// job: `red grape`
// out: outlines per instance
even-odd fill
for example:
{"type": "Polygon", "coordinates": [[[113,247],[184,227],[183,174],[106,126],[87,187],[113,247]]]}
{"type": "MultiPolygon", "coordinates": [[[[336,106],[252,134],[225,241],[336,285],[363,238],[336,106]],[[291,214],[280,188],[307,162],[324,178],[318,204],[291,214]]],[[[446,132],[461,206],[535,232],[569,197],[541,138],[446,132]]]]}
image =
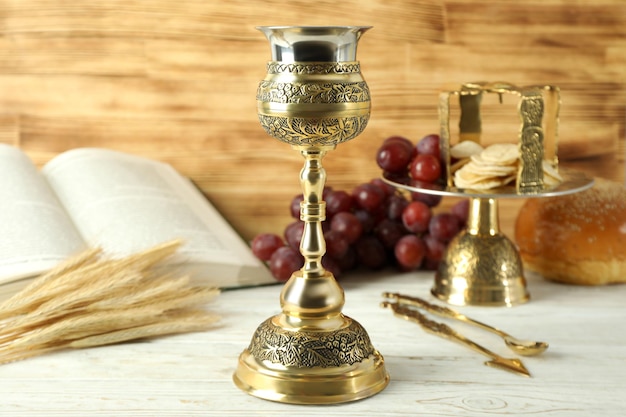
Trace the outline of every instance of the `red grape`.
{"type": "Polygon", "coordinates": [[[349,244],[346,238],[339,232],[334,230],[330,230],[324,234],[324,238],[326,243],[326,254],[335,259],[338,259],[344,256],[348,250],[349,244]]]}
{"type": "Polygon", "coordinates": [[[380,269],[387,265],[388,260],[387,257],[387,253],[381,242],[373,236],[367,235],[358,240],[355,244],[355,248],[357,256],[358,262],[365,267],[373,270],[380,269]]]}
{"type": "Polygon", "coordinates": [[[294,196],[291,202],[290,208],[291,216],[296,219],[300,219],[300,204],[304,199],[303,195],[299,193],[299,195],[294,196]]]}
{"type": "Polygon", "coordinates": [[[414,201],[419,201],[425,204],[430,207],[435,207],[439,205],[442,199],[442,195],[431,194],[420,192],[411,192],[411,199],[414,201]]]}
{"type": "Polygon", "coordinates": [[[342,272],[346,271],[346,272],[351,270],[355,268],[358,264],[356,251],[354,245],[351,245],[346,253],[343,257],[334,260],[340,268],[342,272]]]}
{"type": "Polygon", "coordinates": [[[331,257],[325,255],[322,259],[322,265],[325,269],[331,273],[332,273],[335,278],[339,278],[342,274],[342,270],[340,266],[337,261],[331,257]]]}
{"type": "Polygon", "coordinates": [[[291,276],[293,272],[301,268],[304,264],[304,260],[302,256],[299,252],[288,246],[283,246],[274,252],[269,261],[269,267],[272,274],[278,281],[287,281],[291,276]]]}
{"type": "Polygon", "coordinates": [[[374,228],[377,222],[377,216],[363,209],[356,209],[353,213],[361,223],[363,229],[363,233],[367,233],[371,232],[374,228]]]}
{"type": "Polygon", "coordinates": [[[402,236],[406,235],[407,231],[406,229],[400,222],[389,219],[384,219],[378,223],[375,229],[375,235],[378,239],[385,247],[392,250],[396,243],[402,236]]]}
{"type": "Polygon", "coordinates": [[[430,134],[425,136],[417,143],[416,147],[418,154],[425,154],[434,156],[438,161],[440,158],[440,136],[436,134],[430,134]]]}
{"type": "Polygon", "coordinates": [[[347,211],[351,211],[353,207],[353,198],[348,192],[341,190],[337,190],[329,192],[325,199],[326,205],[326,213],[329,218],[333,217],[336,213],[347,211]]]}
{"type": "Polygon", "coordinates": [[[302,238],[304,227],[304,222],[300,221],[294,221],[285,228],[284,235],[286,241],[289,246],[296,250],[299,250],[300,243],[302,238]]]}
{"type": "Polygon", "coordinates": [[[396,191],[396,188],[390,184],[389,184],[380,178],[375,178],[370,181],[370,183],[376,186],[382,190],[386,197],[393,195],[396,191]]]}
{"type": "Polygon", "coordinates": [[[383,141],[383,145],[384,144],[395,142],[403,144],[411,153],[413,158],[417,153],[417,149],[416,148],[410,140],[405,137],[394,135],[396,136],[391,136],[387,138],[383,141]]]}
{"type": "Polygon", "coordinates": [[[363,226],[355,214],[348,212],[340,212],[333,216],[331,220],[330,227],[331,230],[339,232],[345,237],[350,245],[360,238],[363,232],[363,226]]]}
{"type": "Polygon", "coordinates": [[[386,203],[387,205],[387,218],[393,220],[397,220],[401,219],[402,214],[406,207],[408,206],[409,202],[405,197],[399,194],[394,194],[388,198],[386,203]]]}
{"type": "Polygon", "coordinates": [[[449,242],[460,230],[460,221],[456,216],[450,213],[439,213],[431,218],[429,225],[429,233],[435,238],[443,242],[449,242]]]}
{"type": "Polygon", "coordinates": [[[466,225],[469,215],[469,199],[463,199],[454,204],[449,211],[460,219],[462,225],[466,225]]]}
{"type": "Polygon", "coordinates": [[[446,244],[443,242],[435,238],[431,235],[427,234],[422,237],[426,246],[426,260],[432,262],[432,264],[438,264],[446,250],[446,244]]]}
{"type": "Polygon", "coordinates": [[[263,233],[258,235],[252,240],[251,245],[251,249],[254,255],[263,261],[268,261],[273,253],[279,248],[285,246],[283,239],[279,236],[275,234],[269,233],[263,233]]]}
{"type": "Polygon", "coordinates": [[[426,246],[422,239],[417,236],[412,234],[408,234],[399,239],[394,248],[394,254],[401,267],[408,270],[416,269],[420,267],[424,259],[426,252],[426,246]]]}
{"type": "Polygon", "coordinates": [[[329,221],[322,221],[321,226],[322,224],[322,232],[325,233],[331,229],[329,221]]]}
{"type": "Polygon", "coordinates": [[[415,233],[421,233],[428,230],[432,215],[431,209],[425,204],[419,201],[411,201],[402,213],[402,222],[404,226],[408,230],[415,233]]]}
{"type": "Polygon", "coordinates": [[[399,184],[403,184],[407,185],[411,183],[411,179],[408,174],[408,166],[407,168],[407,172],[401,173],[394,173],[384,172],[383,174],[384,178],[391,181],[399,184]]]}
{"type": "Polygon", "coordinates": [[[383,143],[376,153],[376,161],[379,167],[385,171],[392,172],[402,172],[406,171],[406,168],[412,157],[412,149],[405,146],[405,144],[399,141],[389,141],[384,143],[383,143]]]}
{"type": "Polygon", "coordinates": [[[365,183],[357,186],[353,189],[352,195],[357,205],[358,206],[370,212],[375,212],[381,208],[385,198],[384,192],[380,188],[373,184],[369,183],[365,183]]]}
{"type": "Polygon", "coordinates": [[[435,156],[427,154],[419,154],[410,162],[409,171],[411,177],[416,180],[428,182],[434,182],[440,179],[441,173],[441,165],[439,161],[435,156]]]}

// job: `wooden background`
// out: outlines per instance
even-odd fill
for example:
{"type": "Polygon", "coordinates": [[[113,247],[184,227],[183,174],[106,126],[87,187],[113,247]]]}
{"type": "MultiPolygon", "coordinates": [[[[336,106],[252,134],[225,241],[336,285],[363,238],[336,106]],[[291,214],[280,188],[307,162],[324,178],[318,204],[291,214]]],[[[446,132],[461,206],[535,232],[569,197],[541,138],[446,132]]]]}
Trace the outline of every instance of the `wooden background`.
{"type": "MultiPolygon", "coordinates": [[[[482,0],[349,0],[340,1],[278,0],[100,0],[0,0],[0,141],[23,147],[40,165],[61,151],[80,146],[104,146],[171,162],[182,173],[192,178],[246,239],[265,231],[280,232],[289,221],[289,201],[299,190],[298,175],[302,162],[300,156],[287,146],[265,135],[257,121],[254,96],[270,53],[268,43],[255,25],[374,25],[360,42],[358,56],[373,99],[371,123],[359,138],[341,146],[325,158],[329,185],[343,190],[380,175],[373,156],[383,138],[397,133],[415,140],[437,130],[437,92],[471,81],[506,81],[516,84],[554,84],[562,88],[560,157],[563,163],[606,178],[624,181],[626,101],[626,3],[622,0],[549,0],[526,2],[482,0]]],[[[484,120],[496,141],[517,134],[518,125],[506,120],[515,107],[493,106],[493,118],[484,120]]],[[[503,201],[500,212],[504,230],[509,231],[520,201],[503,201]]]]}

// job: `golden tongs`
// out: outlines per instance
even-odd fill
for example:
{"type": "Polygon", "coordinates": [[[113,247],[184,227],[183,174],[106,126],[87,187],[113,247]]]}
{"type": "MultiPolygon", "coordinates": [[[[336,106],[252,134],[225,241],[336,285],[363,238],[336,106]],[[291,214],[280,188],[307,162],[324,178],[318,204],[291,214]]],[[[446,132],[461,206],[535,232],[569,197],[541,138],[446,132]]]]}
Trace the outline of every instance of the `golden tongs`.
{"type": "Polygon", "coordinates": [[[403,305],[409,305],[439,316],[464,322],[475,326],[498,335],[503,339],[507,347],[519,355],[528,356],[532,356],[540,354],[548,348],[548,343],[539,341],[525,340],[521,340],[514,337],[503,331],[476,320],[475,320],[447,307],[432,304],[420,298],[394,293],[384,292],[383,297],[393,300],[403,305]]]}
{"type": "Polygon", "coordinates": [[[502,357],[484,347],[461,335],[445,324],[436,322],[427,318],[426,316],[416,310],[400,304],[396,302],[384,301],[381,305],[382,307],[389,308],[393,311],[395,315],[401,318],[418,323],[421,327],[430,332],[441,337],[455,341],[491,358],[490,361],[485,362],[485,365],[509,371],[524,376],[531,377],[530,373],[519,359],[512,359],[502,357]]]}

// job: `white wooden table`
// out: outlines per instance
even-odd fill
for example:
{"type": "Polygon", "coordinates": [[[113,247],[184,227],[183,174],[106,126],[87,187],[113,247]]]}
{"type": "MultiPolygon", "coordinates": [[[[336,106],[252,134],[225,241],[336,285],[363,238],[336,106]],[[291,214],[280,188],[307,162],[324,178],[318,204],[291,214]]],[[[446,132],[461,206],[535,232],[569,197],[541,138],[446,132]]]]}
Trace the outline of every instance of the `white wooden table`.
{"type": "MultiPolygon", "coordinates": [[[[548,341],[552,345],[542,356],[522,359],[533,376],[526,378],[482,365],[486,358],[460,345],[424,332],[415,324],[393,317],[392,312],[379,307],[382,291],[395,291],[428,298],[433,273],[399,274],[391,273],[343,280],[346,296],[345,313],[360,322],[367,329],[376,348],[384,355],[391,382],[382,393],[361,401],[333,406],[301,406],[269,402],[247,395],[234,386],[231,379],[239,354],[247,344],[260,321],[278,312],[279,286],[237,290],[221,294],[211,307],[223,315],[220,326],[210,331],[79,351],[67,351],[0,366],[0,416],[255,416],[414,416],[487,416],[518,415],[583,417],[626,416],[626,286],[591,288],[554,284],[537,277],[528,277],[532,301],[512,308],[459,307],[465,314],[501,328],[516,336],[548,341]]],[[[448,322],[457,330],[505,356],[513,356],[497,337],[465,325],[448,322]]]]}

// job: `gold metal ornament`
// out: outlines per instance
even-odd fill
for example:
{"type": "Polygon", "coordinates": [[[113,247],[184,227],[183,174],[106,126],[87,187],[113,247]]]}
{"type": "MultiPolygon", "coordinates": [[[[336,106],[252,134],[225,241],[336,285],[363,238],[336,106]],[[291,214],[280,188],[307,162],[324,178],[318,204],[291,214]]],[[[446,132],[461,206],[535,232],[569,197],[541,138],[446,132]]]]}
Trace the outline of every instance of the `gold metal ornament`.
{"type": "Polygon", "coordinates": [[[264,321],[256,330],[248,347],[241,354],[233,379],[236,385],[247,393],[264,399],[288,403],[307,404],[329,404],[358,400],[378,393],[387,386],[389,379],[382,356],[373,346],[365,329],[356,321],[342,314],[344,293],[332,274],[323,267],[321,261],[326,249],[321,223],[325,218],[325,202],[321,199],[327,175],[321,163],[325,155],[339,144],[355,138],[366,127],[370,113],[370,94],[356,58],[357,41],[369,27],[350,26],[259,27],[271,43],[272,59],[267,65],[267,74],[257,89],[257,107],[260,124],[269,135],[292,146],[304,156],[304,165],[299,175],[303,193],[300,214],[304,227],[300,250],[304,258],[304,266],[293,274],[281,291],[280,302],[282,312],[264,321]]]}

